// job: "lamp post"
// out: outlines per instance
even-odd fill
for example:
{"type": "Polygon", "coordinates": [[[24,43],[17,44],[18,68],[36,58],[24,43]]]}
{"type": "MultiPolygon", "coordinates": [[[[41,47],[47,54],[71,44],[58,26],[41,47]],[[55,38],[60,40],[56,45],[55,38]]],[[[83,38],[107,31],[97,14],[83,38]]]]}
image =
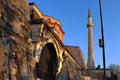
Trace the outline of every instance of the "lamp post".
{"type": "Polygon", "coordinates": [[[101,0],[99,0],[99,5],[100,13],[100,17],[101,27],[101,31],[102,39],[99,39],[99,45],[102,49],[103,53],[103,65],[104,73],[103,80],[106,80],[106,67],[105,54],[105,47],[104,43],[105,45],[104,40],[104,33],[103,26],[102,13],[101,0]]]}

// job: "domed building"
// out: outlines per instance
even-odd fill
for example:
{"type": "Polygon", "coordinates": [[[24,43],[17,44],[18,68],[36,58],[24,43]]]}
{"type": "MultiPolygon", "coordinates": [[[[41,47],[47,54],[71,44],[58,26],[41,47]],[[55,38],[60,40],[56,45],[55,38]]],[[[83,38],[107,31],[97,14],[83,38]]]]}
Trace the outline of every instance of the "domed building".
{"type": "Polygon", "coordinates": [[[93,28],[92,22],[92,18],[89,11],[88,21],[88,25],[87,25],[89,33],[88,44],[89,45],[88,50],[88,64],[85,63],[84,55],[81,49],[77,46],[69,46],[64,45],[64,31],[62,30],[62,26],[60,22],[56,19],[49,16],[44,15],[41,11],[36,5],[35,3],[30,3],[29,4],[27,0],[1,0],[0,3],[0,61],[1,59],[0,66],[0,80],[89,80],[93,79],[98,80],[103,76],[98,74],[103,72],[101,71],[103,70],[97,70],[95,69],[94,60],[93,45],[92,32],[92,26],[93,28]],[[92,72],[96,74],[94,75],[90,74],[90,72],[92,72]]]}
{"type": "Polygon", "coordinates": [[[53,29],[56,34],[57,34],[62,42],[64,42],[64,32],[63,32],[61,23],[57,20],[56,19],[49,16],[47,16],[43,15],[42,17],[51,29],[53,29]]]}

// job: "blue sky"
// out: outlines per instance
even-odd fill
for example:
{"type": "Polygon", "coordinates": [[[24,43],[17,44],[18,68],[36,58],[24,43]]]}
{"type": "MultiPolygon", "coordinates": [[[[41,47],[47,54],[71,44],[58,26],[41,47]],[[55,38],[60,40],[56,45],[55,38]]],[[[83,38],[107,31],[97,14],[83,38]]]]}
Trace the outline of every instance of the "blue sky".
{"type": "MultiPolygon", "coordinates": [[[[65,36],[64,43],[66,45],[79,46],[84,54],[86,60],[87,62],[88,50],[88,33],[87,24],[88,18],[87,20],[88,12],[88,8],[90,7],[93,20],[94,27],[93,28],[94,47],[94,54],[96,66],[100,64],[101,66],[103,65],[102,48],[99,47],[99,45],[98,41],[101,37],[101,32],[99,8],[99,0],[29,0],[29,2],[35,2],[42,12],[46,15],[51,16],[57,19],[61,22],[63,31],[65,32],[65,36]]],[[[119,64],[120,66],[120,55],[119,57],[120,51],[120,35],[119,37],[120,31],[120,4],[119,6],[120,0],[101,0],[102,2],[102,6],[104,30],[105,44],[106,66],[108,66],[111,64],[119,64]]]]}

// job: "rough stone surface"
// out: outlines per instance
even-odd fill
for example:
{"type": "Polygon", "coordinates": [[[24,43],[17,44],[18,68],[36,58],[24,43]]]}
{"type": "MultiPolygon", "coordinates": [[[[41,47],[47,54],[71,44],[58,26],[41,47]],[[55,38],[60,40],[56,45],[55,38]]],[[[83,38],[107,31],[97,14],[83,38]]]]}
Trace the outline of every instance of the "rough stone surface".
{"type": "MultiPolygon", "coordinates": [[[[10,80],[30,80],[27,78],[31,78],[29,79],[33,80],[37,78],[36,73],[34,67],[35,69],[35,64],[32,57],[34,49],[34,46],[32,42],[31,41],[30,35],[31,29],[29,23],[30,19],[29,21],[30,14],[29,10],[28,1],[26,0],[0,0],[0,62],[0,80],[9,80],[7,79],[11,77],[7,74],[10,74],[12,79],[10,80]]],[[[57,74],[57,80],[83,80],[82,71],[83,70],[80,65],[79,65],[73,60],[72,60],[70,56],[69,57],[68,55],[63,64],[62,70],[58,76],[57,74]]],[[[48,34],[47,32],[44,34],[48,34]]]]}
{"type": "Polygon", "coordinates": [[[67,58],[63,64],[63,67],[61,72],[58,76],[58,80],[83,80],[82,71],[82,70],[79,65],[75,63],[68,57],[67,58]]]}
{"type": "Polygon", "coordinates": [[[26,57],[26,53],[29,53],[30,56],[32,52],[32,49],[31,49],[33,45],[29,41],[29,37],[30,31],[29,24],[27,23],[29,20],[29,9],[27,0],[0,0],[0,61],[1,59],[0,66],[0,80],[4,80],[8,79],[8,55],[9,57],[11,62],[10,63],[11,71],[10,71],[12,76],[14,76],[16,77],[12,80],[18,80],[23,74],[26,67],[27,67],[26,62],[27,61],[26,57]],[[17,75],[14,74],[18,73],[17,74],[17,75]],[[16,78],[18,79],[15,79],[16,78]]]}

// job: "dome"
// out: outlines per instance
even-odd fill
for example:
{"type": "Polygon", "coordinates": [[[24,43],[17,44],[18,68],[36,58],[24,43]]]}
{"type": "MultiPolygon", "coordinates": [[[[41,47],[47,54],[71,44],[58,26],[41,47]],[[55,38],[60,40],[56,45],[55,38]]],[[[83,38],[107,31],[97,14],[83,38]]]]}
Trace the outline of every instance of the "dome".
{"type": "Polygon", "coordinates": [[[61,27],[62,26],[60,22],[56,19],[49,16],[47,16],[43,15],[42,17],[46,22],[49,26],[50,27],[54,28],[56,31],[54,31],[58,33],[57,34],[63,43],[64,39],[64,33],[61,27]]]}
{"type": "Polygon", "coordinates": [[[43,15],[42,17],[47,23],[50,27],[54,27],[55,24],[59,25],[61,28],[61,23],[56,19],[49,16],[47,16],[43,15]]]}

